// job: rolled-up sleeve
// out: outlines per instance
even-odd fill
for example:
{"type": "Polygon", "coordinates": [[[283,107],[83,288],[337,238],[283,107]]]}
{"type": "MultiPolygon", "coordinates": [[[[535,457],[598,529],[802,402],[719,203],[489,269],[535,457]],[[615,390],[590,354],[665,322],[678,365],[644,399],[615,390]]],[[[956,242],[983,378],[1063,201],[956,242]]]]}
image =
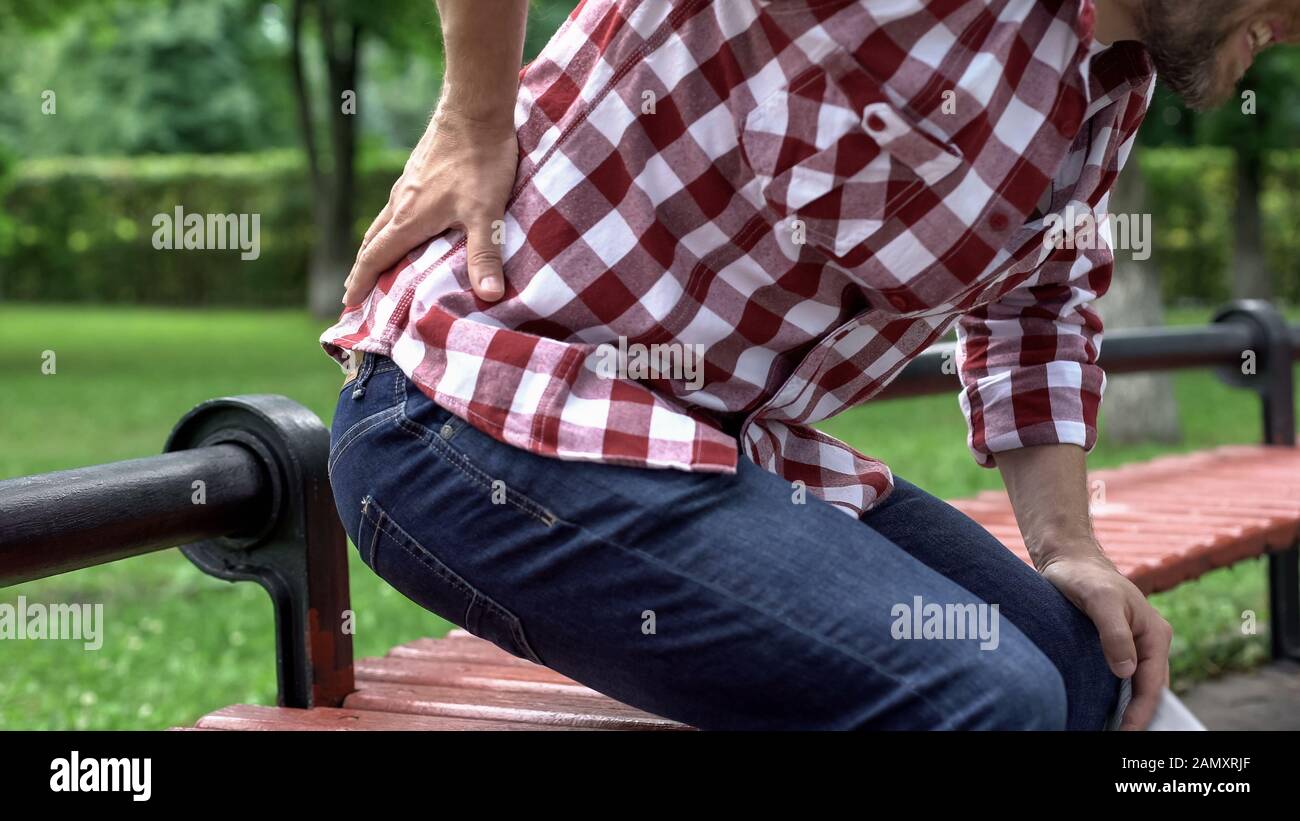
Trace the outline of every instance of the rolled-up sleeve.
{"type": "MultiPolygon", "coordinates": [[[[1077,203],[1074,215],[1091,212],[1100,242],[1091,248],[1055,247],[1027,281],[998,299],[964,314],[958,321],[958,371],[963,385],[959,401],[968,424],[968,445],[978,464],[994,468],[997,453],[1038,445],[1073,444],[1091,452],[1097,441],[1097,418],[1107,378],[1098,363],[1104,323],[1092,304],[1109,289],[1114,266],[1108,215],[1113,185],[1132,153],[1141,121],[1154,93],[1154,82],[1141,91],[1141,104],[1132,105],[1120,120],[1120,137],[1115,152],[1105,158],[1105,192],[1091,209],[1077,203]]],[[[1061,191],[1078,180],[1058,179],[1053,182],[1061,191]]]]}
{"type": "Polygon", "coordinates": [[[1108,289],[1114,263],[1108,251],[1057,251],[1042,265],[1028,284],[963,316],[958,323],[958,368],[963,386],[959,401],[968,423],[968,445],[980,466],[995,467],[995,453],[1037,445],[1074,444],[1090,451],[1096,443],[1098,411],[1107,378],[1098,363],[1103,321],[1090,304],[1108,289]]]}

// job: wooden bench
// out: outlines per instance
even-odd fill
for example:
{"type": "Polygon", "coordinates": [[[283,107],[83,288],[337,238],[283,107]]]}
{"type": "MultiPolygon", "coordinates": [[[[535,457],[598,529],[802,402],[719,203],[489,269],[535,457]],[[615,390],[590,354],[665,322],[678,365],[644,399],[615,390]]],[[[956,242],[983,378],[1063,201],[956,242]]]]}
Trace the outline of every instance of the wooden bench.
{"type": "MultiPolygon", "coordinates": [[[[1094,525],[1100,541],[1118,567],[1147,594],[1163,591],[1239,561],[1293,548],[1300,539],[1300,448],[1236,445],[1091,473],[1094,525]]],[[[442,639],[424,639],[394,647],[385,657],[362,659],[356,664],[356,690],[344,700],[343,707],[306,709],[235,704],[199,719],[196,728],[219,730],[347,730],[684,729],[681,725],[632,709],[536,664],[513,656],[457,628],[442,639]]],[[[953,504],[986,527],[1023,560],[1030,562],[1005,491],[990,491],[953,504]]]]}
{"type": "MultiPolygon", "coordinates": [[[[1092,471],[1089,478],[1094,495],[1091,507],[1095,533],[1110,559],[1146,594],[1158,593],[1245,559],[1288,550],[1300,540],[1300,448],[1272,446],[1230,446],[1183,455],[1166,456],[1112,470],[1092,471]]],[[[1005,491],[991,491],[952,504],[980,523],[1026,562],[1030,561],[1005,491]]]]}
{"type": "MultiPolygon", "coordinates": [[[[328,432],[313,414],[283,397],[249,396],[213,400],[194,409],[177,424],[161,456],[0,482],[0,587],[183,544],[182,552],[204,572],[226,580],[254,580],[269,591],[276,613],[278,706],[234,705],[204,716],[189,730],[353,730],[690,729],[624,705],[543,667],[513,656],[460,630],[394,647],[385,657],[352,661],[351,636],[339,628],[349,607],[346,544],[327,483],[328,432]],[[205,481],[208,504],[192,504],[192,485],[205,481]]],[[[1257,391],[1262,401],[1265,445],[1225,447],[1092,472],[1093,514],[1099,541],[1122,571],[1149,595],[1247,558],[1269,556],[1271,640],[1275,657],[1300,659],[1300,452],[1296,446],[1293,363],[1300,358],[1300,326],[1288,326],[1267,303],[1245,302],[1220,312],[1210,327],[1119,332],[1107,338],[1102,364],[1111,373],[1217,366],[1226,382],[1257,391]],[[1255,367],[1242,369],[1243,354],[1255,367]]],[[[951,346],[937,346],[909,364],[887,392],[896,398],[952,391],[951,346]]],[[[955,503],[1028,562],[1006,493],[992,491],[955,503]]]]}
{"type": "Polygon", "coordinates": [[[385,657],[360,659],[355,666],[356,690],[345,698],[341,708],[300,709],[237,704],[202,717],[194,727],[213,730],[565,730],[652,730],[689,729],[685,726],[622,704],[542,666],[514,656],[462,630],[454,629],[443,639],[422,639],[393,647],[385,657]]]}

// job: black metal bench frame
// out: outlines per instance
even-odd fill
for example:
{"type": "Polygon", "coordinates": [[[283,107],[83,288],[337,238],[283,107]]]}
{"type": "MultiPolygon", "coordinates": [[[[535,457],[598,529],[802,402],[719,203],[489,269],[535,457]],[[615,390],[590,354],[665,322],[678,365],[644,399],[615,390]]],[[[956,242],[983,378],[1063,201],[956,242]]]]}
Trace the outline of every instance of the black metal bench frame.
{"type": "MultiPolygon", "coordinates": [[[[205,573],[229,581],[254,580],[269,592],[275,611],[279,705],[291,707],[338,706],[354,689],[351,635],[343,629],[349,606],[347,543],[335,509],[326,471],[330,434],[318,418],[302,406],[281,396],[253,395],[215,399],[198,405],[177,423],[160,456],[0,481],[0,588],[183,544],[182,552],[205,573]],[[196,482],[202,481],[204,504],[195,503],[196,482]]],[[[1294,362],[1300,359],[1300,325],[1290,326],[1269,302],[1241,301],[1220,310],[1210,326],[1115,331],[1107,335],[1101,363],[1110,374],[1212,367],[1226,383],[1255,391],[1262,401],[1264,444],[1296,446],[1294,362]],[[1254,352],[1255,372],[1243,372],[1243,354],[1254,352]]],[[[1300,545],[1269,556],[1272,653],[1277,658],[1300,659],[1300,545]]],[[[952,343],[936,345],[909,363],[880,398],[912,397],[953,391],[952,343]]]]}

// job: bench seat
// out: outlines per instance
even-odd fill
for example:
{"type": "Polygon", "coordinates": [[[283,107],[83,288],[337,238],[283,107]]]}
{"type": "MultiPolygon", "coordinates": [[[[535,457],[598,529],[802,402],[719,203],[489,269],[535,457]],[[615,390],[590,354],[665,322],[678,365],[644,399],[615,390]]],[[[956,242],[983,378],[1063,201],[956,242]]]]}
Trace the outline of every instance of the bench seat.
{"type": "MultiPolygon", "coordinates": [[[[1117,468],[1089,472],[1094,530],[1108,557],[1146,594],[1161,592],[1241,560],[1291,548],[1300,538],[1300,448],[1262,446],[1228,446],[1206,451],[1166,456],[1117,468]]],[[[979,522],[1026,562],[1030,561],[1005,491],[984,491],[972,499],[953,501],[953,505],[979,522]]]]}
{"type": "Polygon", "coordinates": [[[361,659],[355,664],[356,691],[347,697],[342,708],[299,709],[242,705],[228,707],[205,716],[194,726],[199,729],[228,730],[562,730],[671,730],[690,729],[684,725],[626,706],[540,665],[516,657],[460,629],[452,629],[444,639],[421,639],[392,648],[385,657],[361,659]]]}
{"type": "MultiPolygon", "coordinates": [[[[394,647],[385,657],[363,659],[355,664],[356,689],[339,708],[297,709],[243,705],[227,707],[201,718],[192,730],[546,730],[571,729],[618,730],[677,730],[690,728],[619,703],[542,666],[515,657],[459,629],[441,639],[422,639],[394,647]]],[[[1261,446],[1230,446],[1182,455],[1174,455],[1090,474],[1094,527],[1101,544],[1117,566],[1147,594],[1163,591],[1235,562],[1294,547],[1300,539],[1300,448],[1261,446]]],[[[952,503],[982,524],[1025,561],[1029,560],[1005,491],[989,491],[952,503]]]]}

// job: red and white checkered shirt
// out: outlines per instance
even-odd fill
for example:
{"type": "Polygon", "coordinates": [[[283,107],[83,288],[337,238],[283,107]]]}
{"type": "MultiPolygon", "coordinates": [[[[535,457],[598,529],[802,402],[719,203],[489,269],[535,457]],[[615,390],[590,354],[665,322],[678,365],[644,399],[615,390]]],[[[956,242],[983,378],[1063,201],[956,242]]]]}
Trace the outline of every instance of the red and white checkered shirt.
{"type": "Polygon", "coordinates": [[[386,354],[433,400],[502,442],[563,459],[712,472],[734,471],[738,452],[855,516],[877,504],[893,487],[890,469],[811,426],[876,395],[909,361],[956,325],[969,447],[986,467],[997,452],[1054,442],[1092,448],[1104,376],[1096,364],[1102,324],[1090,303],[1108,288],[1114,257],[1105,242],[1069,248],[1047,241],[1048,215],[1100,216],[1150,100],[1155,75],[1146,51],[1133,42],[1101,48],[1093,39],[1093,0],[585,0],[522,75],[515,118],[521,159],[503,234],[507,292],[497,304],[478,301],[468,286],[463,233],[451,230],[433,239],[379,279],[377,290],[320,337],[327,351],[343,362],[346,348],[386,354]],[[696,373],[665,368],[648,376],[634,372],[636,351],[698,355],[696,373]],[[609,369],[611,350],[627,351],[626,371],[609,369]]]}

